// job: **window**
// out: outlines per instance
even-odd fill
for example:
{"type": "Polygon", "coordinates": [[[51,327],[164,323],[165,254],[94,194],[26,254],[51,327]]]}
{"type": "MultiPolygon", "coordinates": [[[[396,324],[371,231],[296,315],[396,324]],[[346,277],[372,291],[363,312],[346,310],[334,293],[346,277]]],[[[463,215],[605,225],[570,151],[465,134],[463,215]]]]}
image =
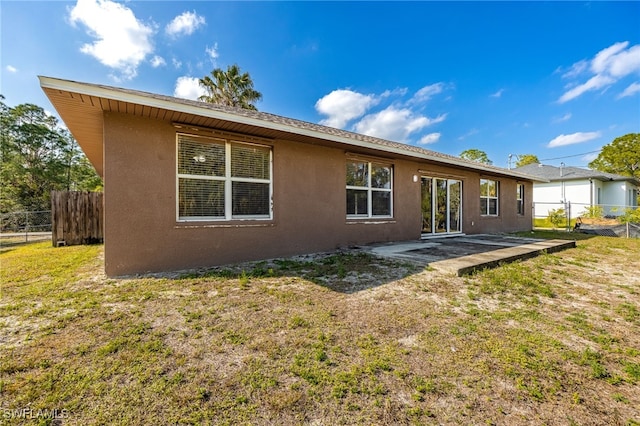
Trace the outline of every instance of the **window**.
{"type": "Polygon", "coordinates": [[[178,220],[188,221],[193,220],[271,219],[271,196],[272,192],[271,161],[271,147],[256,145],[222,139],[201,137],[179,134],[177,144],[178,220]]]}
{"type": "Polygon", "coordinates": [[[480,179],[480,199],[481,215],[496,216],[498,215],[498,208],[499,182],[497,181],[486,179],[480,179]]]}
{"type": "Polygon", "coordinates": [[[525,214],[524,207],[524,184],[517,184],[517,214],[519,215],[523,215],[525,214]]]}
{"type": "Polygon", "coordinates": [[[384,165],[367,162],[355,161],[348,161],[346,167],[346,191],[347,217],[392,217],[392,167],[388,165],[384,165]]]}

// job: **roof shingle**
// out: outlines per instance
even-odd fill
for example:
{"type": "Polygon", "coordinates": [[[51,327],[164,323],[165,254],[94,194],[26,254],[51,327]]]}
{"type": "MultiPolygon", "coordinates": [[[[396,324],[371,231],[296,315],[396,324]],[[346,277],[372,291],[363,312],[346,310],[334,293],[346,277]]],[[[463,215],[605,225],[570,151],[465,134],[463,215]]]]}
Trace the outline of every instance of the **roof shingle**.
{"type": "Polygon", "coordinates": [[[567,166],[563,167],[558,167],[540,164],[530,164],[516,168],[516,171],[541,178],[550,181],[568,180],[595,179],[603,181],[631,181],[639,183],[638,179],[629,176],[625,176],[588,169],[567,166]]]}

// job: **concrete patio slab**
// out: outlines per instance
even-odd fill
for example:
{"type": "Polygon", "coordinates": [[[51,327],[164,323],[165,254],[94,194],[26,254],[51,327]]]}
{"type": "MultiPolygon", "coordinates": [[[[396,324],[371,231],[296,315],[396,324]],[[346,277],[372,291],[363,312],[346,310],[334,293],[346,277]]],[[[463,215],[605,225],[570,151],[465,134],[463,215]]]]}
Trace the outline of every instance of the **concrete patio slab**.
{"type": "Polygon", "coordinates": [[[461,276],[482,269],[495,267],[502,263],[534,257],[543,252],[551,253],[570,248],[574,248],[577,244],[572,240],[546,240],[499,235],[492,235],[482,234],[469,236],[465,235],[451,236],[444,238],[429,238],[418,241],[391,243],[368,246],[367,248],[377,255],[410,261],[442,272],[455,274],[461,276]]]}

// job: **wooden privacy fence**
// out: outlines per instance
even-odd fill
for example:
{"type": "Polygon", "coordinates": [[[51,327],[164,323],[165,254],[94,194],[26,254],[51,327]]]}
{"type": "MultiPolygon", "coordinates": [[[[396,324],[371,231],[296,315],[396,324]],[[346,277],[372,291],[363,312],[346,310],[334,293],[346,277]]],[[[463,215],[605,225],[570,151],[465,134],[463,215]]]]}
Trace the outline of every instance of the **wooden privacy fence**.
{"type": "Polygon", "coordinates": [[[51,198],[52,214],[52,240],[53,246],[91,244],[103,242],[103,193],[99,192],[71,191],[52,191],[51,198]]]}

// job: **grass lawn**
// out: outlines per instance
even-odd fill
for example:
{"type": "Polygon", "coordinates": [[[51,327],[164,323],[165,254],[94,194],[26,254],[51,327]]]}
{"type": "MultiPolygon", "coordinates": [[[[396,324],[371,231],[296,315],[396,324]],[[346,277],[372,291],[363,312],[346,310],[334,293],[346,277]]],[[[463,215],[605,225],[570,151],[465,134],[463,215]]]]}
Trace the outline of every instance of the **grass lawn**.
{"type": "Polygon", "coordinates": [[[0,424],[130,425],[207,424],[298,424],[331,425],[337,424],[640,425],[640,240],[599,237],[578,240],[577,248],[503,266],[461,278],[353,251],[252,263],[188,274],[108,280],[103,274],[102,246],[51,247],[50,242],[4,248],[0,255],[0,424]]]}

